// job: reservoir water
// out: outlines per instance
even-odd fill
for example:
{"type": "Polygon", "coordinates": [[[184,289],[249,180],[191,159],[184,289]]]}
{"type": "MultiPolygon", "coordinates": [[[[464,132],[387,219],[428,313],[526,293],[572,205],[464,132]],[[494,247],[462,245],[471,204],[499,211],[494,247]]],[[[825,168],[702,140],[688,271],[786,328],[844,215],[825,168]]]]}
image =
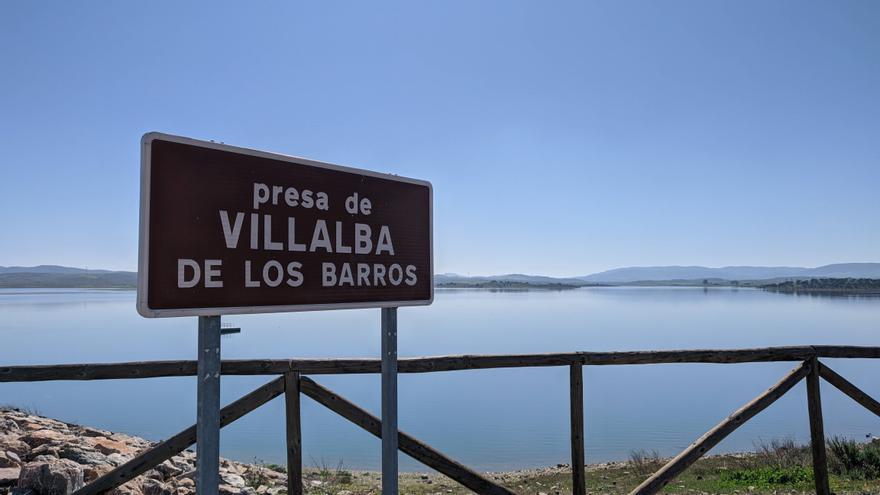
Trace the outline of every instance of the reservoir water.
{"type": "MultiPolygon", "coordinates": [[[[437,290],[433,306],[399,309],[399,353],[401,357],[471,353],[519,353],[744,347],[823,344],[880,345],[880,302],[879,298],[795,296],[748,289],[658,288],[590,288],[566,291],[497,292],[478,290],[437,290]]],[[[569,462],[568,368],[525,368],[400,375],[400,428],[470,466],[482,470],[507,470],[569,462]]],[[[692,364],[584,367],[587,462],[626,459],[633,449],[647,449],[671,456],[792,369],[796,363],[729,364],[692,364]]],[[[133,291],[41,289],[0,289],[0,365],[195,359],[196,349],[196,318],[144,319],[135,313],[133,291]]],[[[195,422],[195,378],[160,379],[77,382],[0,383],[0,404],[29,408],[49,417],[160,440],[195,422]]],[[[224,317],[223,323],[243,328],[241,333],[223,337],[223,358],[379,357],[379,313],[378,309],[224,317]]],[[[302,404],[304,464],[379,469],[380,441],[305,397],[302,404]]],[[[221,455],[239,460],[284,463],[284,405],[280,397],[221,431],[221,455]]],[[[714,452],[751,450],[755,441],[789,437],[809,440],[805,387],[803,383],[722,442],[714,452]]],[[[822,389],[826,434],[860,438],[880,434],[880,420],[823,382],[822,389]]],[[[380,387],[377,375],[316,376],[315,380],[378,415],[380,387]]],[[[880,360],[826,360],[831,367],[875,397],[880,397],[880,360]]],[[[226,404],[272,378],[267,377],[223,377],[222,402],[226,404]]],[[[401,469],[425,470],[420,464],[401,454],[401,469]]]]}

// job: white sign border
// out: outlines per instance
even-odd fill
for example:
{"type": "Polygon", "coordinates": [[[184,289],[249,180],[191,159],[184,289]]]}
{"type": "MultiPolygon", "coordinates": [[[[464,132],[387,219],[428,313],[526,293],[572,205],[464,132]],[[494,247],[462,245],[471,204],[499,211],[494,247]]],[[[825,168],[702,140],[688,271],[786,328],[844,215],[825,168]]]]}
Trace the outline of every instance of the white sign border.
{"type": "Polygon", "coordinates": [[[433,220],[433,187],[429,181],[421,180],[328,163],[287,155],[233,146],[209,141],[205,141],[157,132],[149,132],[144,134],[141,140],[141,160],[138,264],[137,299],[136,307],[139,314],[147,318],[193,316],[203,316],[314,311],[321,310],[378,308],[431,305],[434,297],[433,220]],[[428,187],[429,241],[429,277],[430,298],[422,300],[285,305],[167,309],[153,309],[148,306],[148,280],[150,181],[151,147],[153,140],[161,140],[282,161],[292,163],[424,186],[428,187]]]}

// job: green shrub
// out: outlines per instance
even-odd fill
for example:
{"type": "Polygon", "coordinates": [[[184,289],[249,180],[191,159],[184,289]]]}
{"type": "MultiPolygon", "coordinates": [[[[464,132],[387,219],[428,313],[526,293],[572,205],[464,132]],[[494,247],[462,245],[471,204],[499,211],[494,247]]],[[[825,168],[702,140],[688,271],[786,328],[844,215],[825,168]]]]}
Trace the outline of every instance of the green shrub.
{"type": "Polygon", "coordinates": [[[812,469],[801,466],[783,467],[766,467],[745,469],[721,473],[721,481],[729,484],[736,485],[751,485],[763,487],[778,485],[794,485],[802,483],[807,483],[813,481],[813,474],[812,469]]]}
{"type": "Polygon", "coordinates": [[[880,478],[880,443],[876,442],[861,444],[854,441],[839,437],[835,437],[830,440],[828,445],[830,453],[829,463],[831,471],[836,474],[856,479],[871,480],[880,478]]]}

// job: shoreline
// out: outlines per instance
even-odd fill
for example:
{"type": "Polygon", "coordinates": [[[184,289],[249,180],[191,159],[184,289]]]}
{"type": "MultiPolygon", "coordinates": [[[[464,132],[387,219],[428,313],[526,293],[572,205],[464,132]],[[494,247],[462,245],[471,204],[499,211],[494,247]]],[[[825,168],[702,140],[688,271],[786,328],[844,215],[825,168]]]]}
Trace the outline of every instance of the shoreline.
{"type": "MultiPolygon", "coordinates": [[[[795,296],[799,295],[838,296],[864,296],[869,297],[880,296],[880,289],[821,289],[801,288],[796,290],[771,288],[755,285],[712,284],[708,285],[694,284],[659,283],[634,283],[575,285],[556,283],[547,284],[487,282],[483,283],[442,283],[434,286],[435,290],[444,291],[467,290],[480,290],[488,292],[564,292],[582,289],[630,288],[679,289],[713,289],[752,290],[795,296]]],[[[120,292],[135,292],[137,288],[132,286],[34,286],[0,286],[0,290],[6,291],[0,295],[29,295],[62,293],[56,291],[97,291],[120,292]]]]}
{"type": "MultiPolygon", "coordinates": [[[[0,495],[41,495],[51,493],[69,493],[130,460],[142,451],[156,444],[142,438],[59,421],[9,407],[0,407],[0,495]]],[[[808,461],[808,448],[785,443],[774,444],[768,458],[760,452],[711,455],[703,458],[666,488],[665,493],[812,493],[811,470],[802,465],[808,461]],[[780,454],[792,457],[791,466],[775,465],[780,454]],[[781,480],[760,478],[768,469],[779,474],[781,480]]],[[[187,449],[109,493],[113,495],[195,495],[195,453],[187,449]]],[[[666,461],[656,453],[634,452],[631,460],[586,465],[587,493],[625,495],[666,461]]],[[[287,479],[284,467],[271,464],[247,463],[221,459],[221,495],[285,495],[287,479]]],[[[347,469],[343,466],[323,465],[303,468],[304,493],[325,495],[372,495],[381,493],[381,474],[376,471],[347,469]]],[[[544,495],[560,495],[571,493],[571,467],[566,463],[551,467],[482,473],[485,477],[518,493],[544,495]]],[[[419,472],[401,472],[399,479],[401,493],[420,495],[466,494],[471,492],[446,476],[427,470],[419,472]]],[[[880,481],[852,479],[836,476],[831,479],[835,493],[880,493],[880,481]]]]}

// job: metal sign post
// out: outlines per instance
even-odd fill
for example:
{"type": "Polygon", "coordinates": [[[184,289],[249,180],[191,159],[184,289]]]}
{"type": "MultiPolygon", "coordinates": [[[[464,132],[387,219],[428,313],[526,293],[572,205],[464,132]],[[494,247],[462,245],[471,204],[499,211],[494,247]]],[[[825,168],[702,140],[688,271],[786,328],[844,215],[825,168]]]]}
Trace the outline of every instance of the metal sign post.
{"type": "Polygon", "coordinates": [[[398,451],[397,382],[397,307],[381,308],[381,351],[382,355],[381,366],[381,386],[382,390],[381,405],[382,420],[381,424],[382,456],[382,495],[398,495],[398,451]]]}
{"type": "Polygon", "coordinates": [[[220,430],[220,368],[221,316],[200,316],[198,320],[197,405],[197,451],[196,486],[198,495],[210,495],[217,494],[219,489],[219,452],[220,430]]]}

